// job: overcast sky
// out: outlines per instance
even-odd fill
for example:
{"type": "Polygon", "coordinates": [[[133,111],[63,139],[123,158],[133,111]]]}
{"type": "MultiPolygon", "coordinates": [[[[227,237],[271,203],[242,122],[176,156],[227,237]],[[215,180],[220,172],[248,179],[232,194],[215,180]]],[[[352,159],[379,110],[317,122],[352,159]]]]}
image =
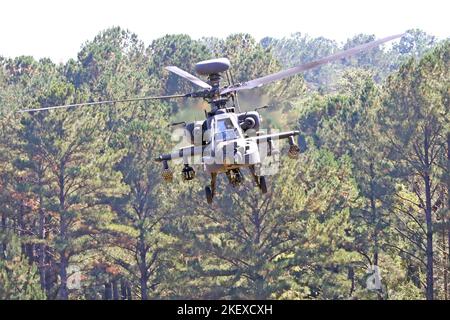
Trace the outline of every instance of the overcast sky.
{"type": "Polygon", "coordinates": [[[449,0],[374,0],[370,1],[356,0],[311,0],[307,1],[293,0],[175,0],[58,0],[5,0],[0,3],[0,55],[11,57],[19,55],[32,55],[38,58],[50,57],[57,63],[76,56],[82,43],[93,38],[98,32],[112,26],[120,26],[136,33],[147,45],[154,39],[169,33],[186,33],[196,39],[205,36],[224,37],[231,33],[242,32],[250,33],[258,40],[265,36],[283,37],[295,32],[307,33],[312,36],[323,36],[340,41],[359,33],[374,34],[379,37],[399,33],[412,28],[419,28],[442,39],[450,36],[449,0]]]}

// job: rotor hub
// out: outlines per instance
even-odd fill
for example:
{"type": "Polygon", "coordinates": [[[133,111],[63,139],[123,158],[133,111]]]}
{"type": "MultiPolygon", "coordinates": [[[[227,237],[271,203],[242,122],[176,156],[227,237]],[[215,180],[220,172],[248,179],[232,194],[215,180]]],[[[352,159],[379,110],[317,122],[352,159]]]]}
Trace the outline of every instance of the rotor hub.
{"type": "Polygon", "coordinates": [[[212,87],[219,87],[221,78],[222,78],[220,74],[216,73],[213,73],[208,76],[209,83],[210,83],[212,87]]]}

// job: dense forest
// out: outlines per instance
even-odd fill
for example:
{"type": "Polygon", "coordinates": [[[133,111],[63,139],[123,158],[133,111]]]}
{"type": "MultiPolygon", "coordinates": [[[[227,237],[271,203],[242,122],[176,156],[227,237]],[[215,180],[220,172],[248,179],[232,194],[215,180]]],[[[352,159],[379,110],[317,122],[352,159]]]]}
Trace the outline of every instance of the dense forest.
{"type": "Polygon", "coordinates": [[[213,38],[193,39],[186,35],[166,35],[147,46],[133,33],[115,26],[83,44],[76,58],[60,64],[27,56],[12,58],[0,57],[0,299],[449,299],[450,209],[450,40],[440,40],[420,30],[411,30],[396,42],[241,95],[241,106],[245,111],[266,103],[273,107],[263,112],[264,127],[299,131],[300,157],[295,160],[282,156],[279,172],[269,178],[269,192],[262,196],[249,178],[238,190],[219,180],[219,192],[213,204],[208,206],[202,189],[209,179],[199,171],[196,180],[185,182],[179,173],[171,184],[161,178],[161,166],[152,160],[160,153],[170,151],[176,144],[167,125],[172,121],[202,119],[205,103],[151,101],[27,113],[16,110],[88,101],[191,92],[191,84],[163,69],[171,64],[193,73],[195,63],[212,57],[229,57],[235,81],[244,81],[331,54],[374,39],[372,35],[360,34],[343,43],[296,33],[281,39],[265,38],[259,42],[247,34],[233,34],[225,39],[213,38]]]}

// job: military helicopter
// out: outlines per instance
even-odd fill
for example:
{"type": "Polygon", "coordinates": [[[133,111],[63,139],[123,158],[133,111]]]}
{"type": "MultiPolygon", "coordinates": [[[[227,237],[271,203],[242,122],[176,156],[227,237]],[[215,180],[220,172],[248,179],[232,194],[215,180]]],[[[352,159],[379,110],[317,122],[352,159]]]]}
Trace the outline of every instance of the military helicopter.
{"type": "Polygon", "coordinates": [[[185,133],[191,145],[180,148],[171,153],[161,155],[154,160],[162,163],[163,168],[162,175],[165,181],[173,180],[173,173],[168,164],[170,160],[180,159],[183,163],[182,175],[183,179],[188,181],[194,179],[195,171],[191,165],[195,160],[199,158],[198,164],[202,165],[205,172],[211,176],[211,184],[205,187],[206,198],[208,203],[212,203],[216,190],[217,174],[225,173],[231,185],[238,186],[243,180],[242,168],[248,168],[257,186],[263,194],[267,192],[266,178],[257,170],[261,164],[263,157],[278,153],[273,142],[279,139],[288,139],[289,146],[288,156],[295,159],[300,151],[293,138],[300,133],[296,130],[278,133],[264,134],[260,133],[261,117],[258,110],[265,107],[257,108],[253,111],[235,112],[238,107],[238,92],[255,88],[299,73],[319,66],[351,56],[402,36],[404,34],[398,34],[363,44],[327,57],[242,83],[234,83],[231,73],[229,72],[230,62],[227,58],[219,58],[199,62],[195,66],[196,73],[207,78],[206,82],[191,74],[175,66],[167,66],[167,70],[189,81],[203,90],[182,94],[89,102],[41,108],[21,110],[20,112],[31,112],[64,108],[149,100],[183,98],[201,98],[210,105],[210,111],[205,113],[205,120],[188,123],[176,123],[172,125],[184,124],[185,133]],[[221,81],[224,74],[228,80],[228,85],[221,86],[221,81]],[[266,150],[263,155],[261,149],[266,150]]]}

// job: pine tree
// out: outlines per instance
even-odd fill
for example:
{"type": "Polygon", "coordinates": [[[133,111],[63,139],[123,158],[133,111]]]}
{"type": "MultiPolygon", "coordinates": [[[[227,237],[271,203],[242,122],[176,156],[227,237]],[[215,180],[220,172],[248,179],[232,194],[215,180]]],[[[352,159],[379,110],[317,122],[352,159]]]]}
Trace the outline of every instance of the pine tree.
{"type": "MultiPolygon", "coordinates": [[[[433,208],[438,200],[439,183],[438,179],[440,168],[437,161],[444,149],[444,129],[449,121],[448,108],[444,103],[441,95],[448,90],[449,43],[448,41],[425,56],[418,62],[412,59],[402,67],[398,73],[388,79],[386,86],[387,94],[383,111],[380,116],[384,134],[390,149],[390,158],[394,161],[405,181],[415,194],[416,198],[412,203],[416,209],[424,211],[424,227],[425,243],[422,249],[426,257],[426,299],[433,299],[435,294],[434,289],[434,263],[435,247],[433,238],[435,217],[433,208]]],[[[419,241],[418,247],[423,246],[419,241]]]]}

